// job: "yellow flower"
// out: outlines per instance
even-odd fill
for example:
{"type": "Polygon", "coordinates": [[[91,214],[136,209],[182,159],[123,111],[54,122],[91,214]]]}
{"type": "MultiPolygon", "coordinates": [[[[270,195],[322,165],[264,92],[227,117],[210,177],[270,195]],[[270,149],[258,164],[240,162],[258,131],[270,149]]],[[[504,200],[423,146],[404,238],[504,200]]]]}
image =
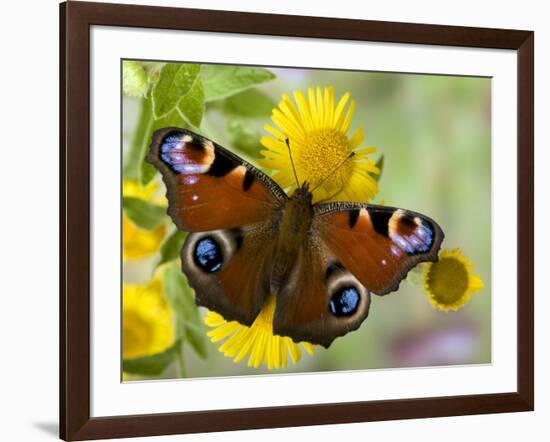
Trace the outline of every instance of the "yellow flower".
{"type": "Polygon", "coordinates": [[[430,301],[434,307],[447,311],[452,310],[457,311],[468,302],[473,293],[483,288],[484,284],[479,275],[472,274],[473,266],[472,262],[457,248],[450,250],[442,250],[439,255],[439,261],[434,263],[426,263],[424,271],[424,289],[430,301]]]}
{"type": "Polygon", "coordinates": [[[174,323],[171,313],[164,297],[161,276],[157,273],[154,279],[145,284],[123,284],[123,358],[128,359],[150,355],[162,352],[173,344],[175,336],[174,323]]]}
{"type": "Polygon", "coordinates": [[[379,170],[368,156],[376,151],[376,147],[367,147],[359,148],[364,139],[363,128],[357,129],[351,138],[347,136],[355,106],[354,100],[346,107],[351,94],[345,93],[335,106],[333,87],[324,87],[324,92],[319,88],[308,88],[308,99],[300,90],[293,93],[296,104],[285,93],[277,108],[274,108],[271,118],[277,128],[266,124],[265,128],[272,136],[262,136],[261,143],[268,149],[261,151],[265,158],[260,161],[261,165],[274,170],[273,178],[284,188],[291,190],[297,188],[289,151],[289,146],[300,184],[307,181],[312,188],[320,185],[314,192],[314,201],[327,200],[341,200],[363,202],[373,198],[378,191],[377,181],[370,174],[378,174],[379,170]]]}
{"type": "MultiPolygon", "coordinates": [[[[216,343],[227,338],[225,342],[219,347],[219,351],[227,357],[232,358],[236,364],[249,354],[248,366],[258,368],[262,363],[270,369],[286,368],[287,364],[287,354],[288,352],[293,363],[298,363],[301,358],[301,352],[300,345],[293,342],[291,338],[273,334],[272,326],[275,309],[275,296],[271,295],[268,299],[252,325],[248,327],[234,321],[227,322],[221,315],[209,310],[204,320],[205,324],[214,329],[207,333],[212,342],[216,343]]],[[[313,344],[302,342],[303,347],[309,354],[313,354],[313,344]]]]}
{"type": "Polygon", "coordinates": [[[134,259],[142,258],[156,253],[160,246],[164,238],[166,231],[166,227],[163,223],[150,231],[142,229],[137,226],[123,213],[123,261],[134,259]]]}
{"type": "MultiPolygon", "coordinates": [[[[155,254],[158,250],[166,234],[166,227],[163,223],[149,231],[136,226],[123,212],[122,238],[123,237],[123,261],[141,258],[155,254]]],[[[140,186],[136,181],[130,180],[124,180],[123,185],[123,196],[143,199],[161,205],[166,205],[166,198],[159,193],[159,185],[157,181],[152,181],[145,187],[140,186]]]]}
{"type": "Polygon", "coordinates": [[[142,186],[134,180],[128,179],[123,180],[123,196],[138,198],[163,206],[167,206],[167,201],[163,191],[160,189],[159,182],[154,180],[150,181],[146,186],[142,186]]]}

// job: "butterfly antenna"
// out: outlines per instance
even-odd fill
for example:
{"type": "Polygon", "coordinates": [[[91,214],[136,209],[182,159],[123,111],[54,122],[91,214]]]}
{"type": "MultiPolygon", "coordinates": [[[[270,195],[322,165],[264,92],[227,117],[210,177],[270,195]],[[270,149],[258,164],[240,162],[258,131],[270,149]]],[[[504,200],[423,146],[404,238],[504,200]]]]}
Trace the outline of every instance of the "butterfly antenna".
{"type": "Polygon", "coordinates": [[[322,179],[320,181],[311,191],[312,192],[318,188],[328,179],[333,176],[333,174],[349,160],[356,154],[353,151],[343,160],[328,174],[322,179]]]}
{"type": "Polygon", "coordinates": [[[285,138],[285,142],[287,146],[291,163],[293,171],[297,186],[297,188],[300,188],[301,187],[300,182],[298,178],[295,166],[293,159],[291,150],[290,145],[289,139],[287,138],[285,138]]]}

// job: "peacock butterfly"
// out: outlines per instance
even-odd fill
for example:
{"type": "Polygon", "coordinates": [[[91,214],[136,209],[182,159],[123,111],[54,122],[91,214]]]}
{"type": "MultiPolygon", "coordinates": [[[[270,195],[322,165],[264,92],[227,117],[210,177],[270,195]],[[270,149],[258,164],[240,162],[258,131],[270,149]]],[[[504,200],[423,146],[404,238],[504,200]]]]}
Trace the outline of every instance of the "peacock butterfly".
{"type": "Polygon", "coordinates": [[[230,151],[207,139],[188,130],[176,128],[163,128],[154,133],[147,160],[161,172],[166,187],[169,204],[168,212],[178,229],[189,232],[181,252],[182,268],[196,294],[196,303],[221,314],[225,319],[251,326],[270,292],[276,295],[276,306],[273,324],[273,334],[289,336],[296,342],[305,341],[329,347],[334,339],[358,328],[368,314],[371,294],[383,295],[395,290],[411,268],[422,261],[435,261],[444,235],[440,227],[432,219],[412,211],[363,203],[343,202],[313,203],[311,186],[305,181],[289,196],[268,176],[230,151]]]}

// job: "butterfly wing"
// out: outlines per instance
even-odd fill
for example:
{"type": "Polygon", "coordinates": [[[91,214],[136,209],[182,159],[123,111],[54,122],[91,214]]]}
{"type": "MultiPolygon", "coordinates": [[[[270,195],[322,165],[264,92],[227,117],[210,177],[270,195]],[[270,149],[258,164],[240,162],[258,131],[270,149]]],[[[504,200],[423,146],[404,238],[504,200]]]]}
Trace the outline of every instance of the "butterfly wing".
{"type": "Polygon", "coordinates": [[[169,205],[168,212],[178,229],[190,232],[182,249],[182,269],[196,293],[196,303],[221,313],[228,320],[235,320],[250,325],[258,313],[269,290],[269,274],[271,251],[276,238],[276,221],[280,215],[286,196],[283,190],[266,175],[253,166],[217,144],[188,130],[167,127],[154,133],[148,159],[161,173],[166,186],[169,205]]]}
{"type": "Polygon", "coordinates": [[[387,207],[353,203],[330,203],[314,206],[314,217],[311,234],[302,248],[293,271],[278,295],[274,323],[274,332],[293,337],[296,342],[305,341],[328,347],[335,338],[358,328],[367,316],[369,311],[371,292],[381,295],[397,289],[407,272],[419,262],[437,260],[437,253],[444,236],[439,226],[427,217],[413,212],[387,207]]]}
{"type": "Polygon", "coordinates": [[[346,202],[323,204],[315,207],[316,227],[321,238],[343,266],[350,270],[369,291],[379,295],[386,294],[397,289],[401,280],[405,277],[408,271],[421,262],[430,261],[437,261],[437,255],[444,236],[443,232],[437,223],[428,217],[411,211],[389,207],[346,202]]]}
{"type": "Polygon", "coordinates": [[[189,234],[182,249],[182,270],[186,274],[189,283],[195,290],[197,305],[206,307],[219,313],[227,320],[235,320],[246,325],[251,325],[259,312],[270,290],[270,271],[277,230],[267,222],[254,225],[249,225],[238,228],[196,233],[189,234]]]}
{"type": "Polygon", "coordinates": [[[167,189],[167,195],[169,202],[169,214],[178,228],[185,231],[196,232],[238,227],[262,221],[269,217],[272,211],[277,210],[287,198],[283,190],[265,174],[233,153],[215,143],[188,130],[175,128],[166,128],[155,131],[147,160],[160,171],[167,189]]]}
{"type": "Polygon", "coordinates": [[[370,294],[366,287],[347,269],[341,265],[319,236],[311,235],[301,249],[292,273],[278,294],[274,320],[274,333],[289,336],[296,342],[308,342],[321,345],[328,348],[334,339],[358,328],[368,314],[370,303],[370,294]]]}

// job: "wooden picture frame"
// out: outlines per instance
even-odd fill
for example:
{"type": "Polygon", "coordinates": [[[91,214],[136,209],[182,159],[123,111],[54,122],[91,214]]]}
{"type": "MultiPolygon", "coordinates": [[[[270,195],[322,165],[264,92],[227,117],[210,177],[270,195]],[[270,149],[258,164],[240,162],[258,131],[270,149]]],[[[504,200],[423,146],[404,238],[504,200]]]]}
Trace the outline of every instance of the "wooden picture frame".
{"type": "Polygon", "coordinates": [[[534,292],[533,261],[534,190],[533,169],[534,119],[534,34],[530,31],[492,29],[279,15],[81,2],[72,1],[60,5],[60,341],[60,438],[67,440],[77,440],[313,425],[534,410],[534,349],[533,342],[534,292]],[[400,43],[517,50],[518,69],[517,124],[517,179],[518,183],[517,232],[518,249],[517,264],[517,391],[487,394],[357,402],[207,411],[161,414],[90,417],[90,176],[90,29],[92,25],[234,33],[400,43]]]}

